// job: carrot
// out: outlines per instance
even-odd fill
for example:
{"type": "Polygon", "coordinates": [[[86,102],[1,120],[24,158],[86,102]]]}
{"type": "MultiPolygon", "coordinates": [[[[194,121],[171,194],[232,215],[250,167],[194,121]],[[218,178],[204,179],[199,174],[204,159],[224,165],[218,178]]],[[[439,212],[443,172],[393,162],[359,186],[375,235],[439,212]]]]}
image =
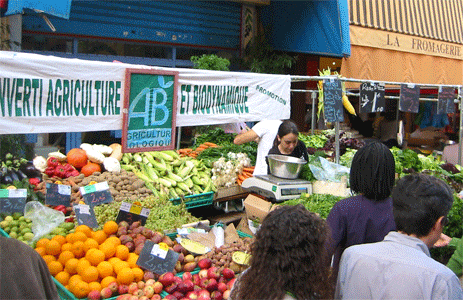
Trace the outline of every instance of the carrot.
{"type": "Polygon", "coordinates": [[[237,178],[236,182],[238,185],[242,185],[242,181],[238,179],[237,178]]]}
{"type": "Polygon", "coordinates": [[[244,167],[243,170],[245,172],[252,172],[250,173],[254,172],[255,166],[250,166],[252,167],[244,167]]]}
{"type": "Polygon", "coordinates": [[[242,181],[243,181],[247,178],[241,174],[239,176],[238,174],[238,179],[242,181]]]}
{"type": "Polygon", "coordinates": [[[208,148],[209,147],[202,147],[200,146],[196,148],[195,151],[200,152],[208,148]]]}
{"type": "Polygon", "coordinates": [[[210,142],[206,142],[203,144],[209,147],[217,147],[218,145],[214,143],[210,142]]]}

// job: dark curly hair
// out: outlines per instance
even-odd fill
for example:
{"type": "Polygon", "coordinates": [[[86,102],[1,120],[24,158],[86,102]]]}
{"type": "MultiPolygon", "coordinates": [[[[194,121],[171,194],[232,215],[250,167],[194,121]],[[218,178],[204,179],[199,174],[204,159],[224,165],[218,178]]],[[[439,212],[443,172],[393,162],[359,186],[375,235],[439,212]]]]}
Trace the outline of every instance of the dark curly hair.
{"type": "Polygon", "coordinates": [[[295,299],[326,299],[332,297],[333,285],[330,277],[329,258],[325,250],[325,245],[330,234],[326,222],[314,213],[308,211],[302,204],[294,206],[283,206],[269,213],[265,219],[256,235],[256,239],[251,248],[252,256],[249,267],[236,281],[232,291],[231,299],[283,299],[286,293],[290,293],[295,299]]]}

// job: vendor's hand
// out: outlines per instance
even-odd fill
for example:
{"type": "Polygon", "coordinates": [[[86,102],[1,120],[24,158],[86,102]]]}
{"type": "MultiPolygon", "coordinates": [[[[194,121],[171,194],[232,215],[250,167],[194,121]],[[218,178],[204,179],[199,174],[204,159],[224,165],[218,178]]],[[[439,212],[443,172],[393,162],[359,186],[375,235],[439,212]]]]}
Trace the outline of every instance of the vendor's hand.
{"type": "Polygon", "coordinates": [[[450,237],[442,233],[441,234],[438,241],[432,246],[435,247],[444,247],[448,245],[450,243],[451,239],[450,237]]]}

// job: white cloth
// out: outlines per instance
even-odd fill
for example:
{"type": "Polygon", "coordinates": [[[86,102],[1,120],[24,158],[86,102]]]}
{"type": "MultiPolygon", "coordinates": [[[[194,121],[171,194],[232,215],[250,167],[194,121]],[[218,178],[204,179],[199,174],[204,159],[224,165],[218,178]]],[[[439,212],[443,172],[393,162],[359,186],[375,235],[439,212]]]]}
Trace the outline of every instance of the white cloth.
{"type": "Polygon", "coordinates": [[[272,148],[274,140],[278,132],[279,127],[283,121],[279,120],[262,120],[253,126],[252,129],[260,138],[258,145],[256,161],[255,170],[254,168],[253,176],[260,175],[267,175],[268,170],[266,161],[265,157],[267,156],[270,149],[272,148]]]}
{"type": "Polygon", "coordinates": [[[351,246],[344,251],[341,260],[335,295],[335,299],[463,299],[463,293],[457,276],[447,267],[431,258],[428,247],[419,239],[392,231],[381,242],[351,246]]]}

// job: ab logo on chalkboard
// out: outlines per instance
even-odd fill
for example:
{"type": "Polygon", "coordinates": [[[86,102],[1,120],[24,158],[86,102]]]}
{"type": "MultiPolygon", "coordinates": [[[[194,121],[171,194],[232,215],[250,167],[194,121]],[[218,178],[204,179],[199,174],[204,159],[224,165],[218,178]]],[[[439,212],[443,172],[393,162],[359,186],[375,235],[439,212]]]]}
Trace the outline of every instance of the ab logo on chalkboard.
{"type": "Polygon", "coordinates": [[[151,70],[143,70],[127,69],[126,74],[126,86],[124,104],[124,118],[122,142],[123,152],[135,152],[173,149],[175,146],[175,125],[176,107],[177,99],[176,95],[178,72],[171,72],[151,70]]]}

